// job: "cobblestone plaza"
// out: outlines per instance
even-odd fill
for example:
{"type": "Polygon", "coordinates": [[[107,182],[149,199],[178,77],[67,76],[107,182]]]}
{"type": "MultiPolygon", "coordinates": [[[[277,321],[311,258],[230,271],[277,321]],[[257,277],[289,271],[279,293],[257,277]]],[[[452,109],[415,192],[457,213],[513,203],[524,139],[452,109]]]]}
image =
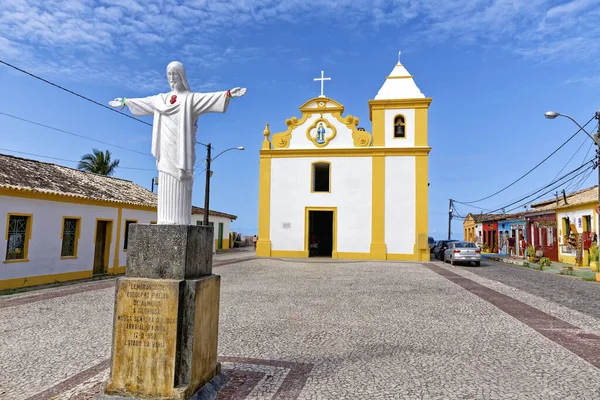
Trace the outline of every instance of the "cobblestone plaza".
{"type": "MultiPolygon", "coordinates": [[[[600,287],[594,283],[544,275],[534,291],[519,283],[525,279],[535,283],[541,272],[489,263],[479,269],[452,267],[440,263],[358,262],[313,262],[272,259],[251,259],[240,254],[240,258],[220,256],[215,272],[222,276],[219,353],[223,369],[230,381],[219,393],[219,399],[600,399],[600,320],[592,307],[577,307],[600,298],[600,287]],[[547,285],[550,296],[545,296],[539,286],[547,285]]],[[[108,377],[112,327],[114,279],[4,296],[0,300],[0,399],[93,399],[108,377]]]]}

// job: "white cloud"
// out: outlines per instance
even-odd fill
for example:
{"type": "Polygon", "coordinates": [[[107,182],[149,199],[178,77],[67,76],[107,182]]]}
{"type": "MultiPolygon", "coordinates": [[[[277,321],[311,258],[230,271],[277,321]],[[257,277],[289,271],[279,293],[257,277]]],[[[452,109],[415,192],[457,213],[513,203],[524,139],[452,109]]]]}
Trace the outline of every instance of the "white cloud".
{"type": "MultiPolygon", "coordinates": [[[[101,71],[117,59],[141,61],[134,68],[144,69],[149,58],[162,60],[169,56],[183,57],[187,61],[214,72],[227,63],[240,64],[268,54],[270,58],[289,56],[285,48],[266,49],[255,46],[230,45],[225,47],[216,44],[214,39],[220,36],[239,39],[258,26],[269,26],[282,22],[291,26],[311,26],[325,22],[330,27],[376,40],[378,29],[395,30],[412,37],[411,42],[437,44],[459,41],[468,46],[494,47],[536,60],[570,62],[598,60],[600,29],[600,0],[574,0],[557,4],[556,0],[333,0],[195,0],[191,1],[167,0],[13,0],[0,2],[0,48],[3,57],[24,59],[25,52],[32,66],[53,65],[72,71],[75,76],[85,76],[86,70],[92,79],[110,78],[101,71]]],[[[139,71],[123,69],[125,82],[138,84],[139,71]]],[[[297,65],[302,65],[304,54],[295,54],[297,65]]]]}

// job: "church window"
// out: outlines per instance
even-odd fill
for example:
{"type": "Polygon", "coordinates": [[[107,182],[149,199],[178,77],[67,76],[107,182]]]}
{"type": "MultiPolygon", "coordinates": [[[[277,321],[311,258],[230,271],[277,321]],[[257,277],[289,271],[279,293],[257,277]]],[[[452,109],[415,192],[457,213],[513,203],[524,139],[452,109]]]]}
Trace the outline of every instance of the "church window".
{"type": "Polygon", "coordinates": [[[395,117],[394,122],[394,138],[405,138],[406,136],[406,131],[405,118],[403,115],[399,115],[395,117]]]}
{"type": "Polygon", "coordinates": [[[129,231],[129,227],[132,223],[133,224],[137,223],[137,220],[126,220],[125,222],[125,226],[124,243],[123,250],[127,250],[128,248],[129,231]]]}
{"type": "Polygon", "coordinates": [[[5,261],[14,261],[18,260],[27,261],[28,245],[29,239],[31,235],[31,223],[32,217],[29,215],[9,214],[8,218],[7,235],[7,247],[5,261]]]}
{"type": "Polygon", "coordinates": [[[312,192],[330,192],[330,164],[325,162],[321,162],[312,164],[312,192]]]}
{"type": "Polygon", "coordinates": [[[79,231],[80,219],[73,217],[63,217],[62,238],[61,257],[77,257],[77,250],[79,231]]]}

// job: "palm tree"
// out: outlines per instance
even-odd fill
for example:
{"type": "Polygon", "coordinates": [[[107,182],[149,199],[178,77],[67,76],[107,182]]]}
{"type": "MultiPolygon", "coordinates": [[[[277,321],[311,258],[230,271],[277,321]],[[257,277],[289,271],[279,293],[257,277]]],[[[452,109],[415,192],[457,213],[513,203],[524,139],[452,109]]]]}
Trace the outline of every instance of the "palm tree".
{"type": "Polygon", "coordinates": [[[119,164],[120,160],[111,161],[111,153],[108,149],[104,153],[101,151],[93,148],[93,153],[89,153],[82,156],[77,168],[86,172],[90,172],[107,176],[111,176],[119,164]]]}

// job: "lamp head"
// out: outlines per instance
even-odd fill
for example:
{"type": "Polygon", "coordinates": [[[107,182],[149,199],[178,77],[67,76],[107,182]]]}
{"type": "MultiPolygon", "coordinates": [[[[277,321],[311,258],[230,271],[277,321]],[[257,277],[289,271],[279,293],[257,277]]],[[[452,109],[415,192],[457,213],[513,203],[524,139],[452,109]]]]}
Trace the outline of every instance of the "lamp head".
{"type": "Polygon", "coordinates": [[[560,113],[553,111],[548,111],[544,114],[547,119],[554,119],[559,116],[560,116],[560,113]]]}
{"type": "Polygon", "coordinates": [[[244,150],[244,147],[240,146],[241,147],[237,147],[238,150],[244,150]]]}

